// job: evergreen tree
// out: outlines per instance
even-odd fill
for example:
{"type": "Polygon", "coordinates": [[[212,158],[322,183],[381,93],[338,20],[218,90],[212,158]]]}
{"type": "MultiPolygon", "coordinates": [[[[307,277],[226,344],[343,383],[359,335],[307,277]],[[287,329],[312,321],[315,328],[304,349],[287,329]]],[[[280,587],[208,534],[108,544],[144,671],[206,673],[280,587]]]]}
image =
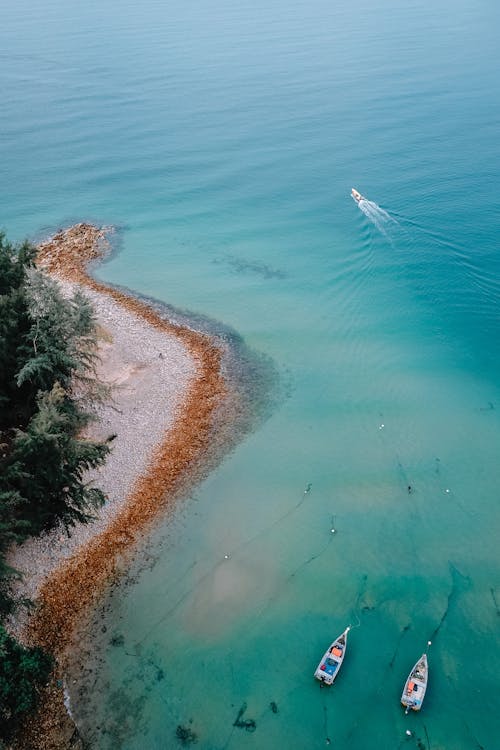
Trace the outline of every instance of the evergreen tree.
{"type": "Polygon", "coordinates": [[[88,383],[95,364],[96,356],[95,318],[91,304],[79,290],[69,300],[63,297],[57,284],[37,269],[27,268],[24,289],[31,325],[25,336],[26,343],[29,347],[30,354],[16,375],[16,384],[20,389],[28,384],[33,393],[50,390],[55,382],[59,382],[69,394],[77,382],[88,383]]]}
{"type": "Polygon", "coordinates": [[[24,540],[30,534],[30,525],[28,521],[23,519],[18,509],[22,506],[22,499],[19,493],[15,490],[8,491],[0,490],[0,622],[2,617],[12,611],[14,604],[11,599],[9,593],[10,582],[12,578],[19,575],[17,571],[13,570],[4,560],[9,547],[13,544],[24,540]]]}
{"type": "Polygon", "coordinates": [[[20,424],[23,403],[26,399],[24,392],[20,391],[16,383],[16,375],[28,357],[29,350],[26,338],[32,324],[29,313],[24,286],[28,269],[33,266],[36,250],[26,242],[18,249],[6,241],[4,234],[0,232],[0,431],[3,427],[20,424]]]}
{"type": "MultiPolygon", "coordinates": [[[[67,299],[61,293],[57,284],[33,266],[37,250],[27,243],[15,248],[0,233],[0,619],[14,607],[9,595],[9,580],[16,573],[7,566],[5,559],[8,546],[61,524],[67,529],[77,522],[87,522],[95,509],[104,502],[104,494],[85,480],[85,472],[101,465],[109,451],[111,438],[101,443],[81,438],[82,429],[92,419],[89,406],[107,394],[95,376],[96,346],[95,323],[92,307],[80,292],[67,299]]],[[[51,660],[38,649],[27,649],[17,643],[0,625],[0,741],[7,739],[20,720],[34,705],[39,685],[47,679],[51,660]]]]}
{"type": "Polygon", "coordinates": [[[0,312],[4,312],[0,332],[0,362],[3,366],[0,375],[0,402],[2,406],[0,422],[0,556],[9,543],[54,527],[61,521],[67,528],[76,522],[90,520],[92,511],[104,501],[103,492],[84,483],[84,472],[102,464],[109,450],[109,440],[103,443],[81,440],[78,436],[91,417],[86,405],[102,397],[104,392],[95,376],[96,347],[95,320],[91,305],[80,292],[66,299],[56,283],[33,266],[35,250],[26,243],[16,249],[0,235],[0,312]]]}
{"type": "Polygon", "coordinates": [[[40,392],[37,402],[38,409],[25,430],[16,430],[12,441],[10,454],[5,466],[3,483],[6,491],[11,493],[11,518],[19,524],[28,522],[31,535],[52,528],[60,522],[68,527],[77,522],[87,522],[92,516],[90,512],[104,503],[104,495],[100,490],[85,483],[83,477],[85,472],[102,464],[109,451],[109,441],[102,443],[79,439],[75,436],[86,418],[76,407],[60,384],[56,382],[50,392],[40,392]]]}
{"type": "Polygon", "coordinates": [[[39,689],[47,681],[53,661],[40,648],[26,648],[18,643],[0,626],[0,738],[7,741],[23,718],[35,706],[39,689]]]}

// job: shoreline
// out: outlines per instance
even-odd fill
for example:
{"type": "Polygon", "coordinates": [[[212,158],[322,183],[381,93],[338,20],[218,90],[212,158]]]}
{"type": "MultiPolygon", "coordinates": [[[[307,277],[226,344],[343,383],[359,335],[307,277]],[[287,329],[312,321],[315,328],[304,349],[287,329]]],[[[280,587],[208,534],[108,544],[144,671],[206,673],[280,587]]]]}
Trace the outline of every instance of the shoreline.
{"type": "MultiPolygon", "coordinates": [[[[114,499],[112,515],[103,523],[84,525],[87,538],[68,556],[64,554],[64,541],[58,537],[63,553],[55,556],[55,564],[40,580],[35,596],[36,606],[28,621],[25,631],[28,642],[42,646],[56,657],[57,665],[52,683],[41,697],[39,711],[12,746],[16,748],[61,748],[78,746],[78,734],[64,706],[63,680],[64,654],[71,644],[76,627],[95,606],[108,585],[119,577],[124,563],[143,537],[174,503],[188,477],[196,474],[210,448],[217,412],[229,393],[221,368],[222,351],[207,335],[164,319],[144,302],[120,290],[97,281],[86,272],[88,264],[103,258],[107,248],[106,234],[110,231],[87,224],[79,224],[60,232],[39,246],[38,265],[63,284],[79,285],[94,303],[100,298],[104,309],[115,306],[125,316],[130,315],[163,340],[184,350],[185,360],[177,373],[179,382],[171,384],[178,398],[166,422],[161,423],[159,440],[152,446],[141,447],[145,466],[132,477],[129,490],[119,500],[114,499]]],[[[118,378],[129,380],[135,368],[129,366],[118,378]]],[[[168,369],[170,356],[159,351],[162,366],[168,369]]],[[[134,428],[125,421],[122,426],[134,441],[134,428]]],[[[100,471],[105,477],[107,462],[100,471]]]]}

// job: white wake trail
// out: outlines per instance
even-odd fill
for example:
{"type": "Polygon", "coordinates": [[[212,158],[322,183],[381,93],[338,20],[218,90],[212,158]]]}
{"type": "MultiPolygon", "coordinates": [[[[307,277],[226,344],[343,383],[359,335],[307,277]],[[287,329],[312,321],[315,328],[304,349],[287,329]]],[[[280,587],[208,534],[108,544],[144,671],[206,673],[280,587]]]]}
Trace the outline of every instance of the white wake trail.
{"type": "Polygon", "coordinates": [[[391,225],[398,224],[397,220],[395,219],[377,204],[374,202],[363,198],[357,202],[360,209],[382,234],[388,237],[388,229],[391,225]]]}

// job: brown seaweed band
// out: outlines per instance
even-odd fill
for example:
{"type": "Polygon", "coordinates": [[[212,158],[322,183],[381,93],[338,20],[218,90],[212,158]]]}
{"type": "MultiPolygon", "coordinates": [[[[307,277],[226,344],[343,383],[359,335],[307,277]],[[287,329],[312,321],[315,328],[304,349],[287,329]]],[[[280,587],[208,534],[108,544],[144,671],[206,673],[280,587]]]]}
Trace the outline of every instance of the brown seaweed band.
{"type": "Polygon", "coordinates": [[[37,606],[29,626],[30,640],[59,655],[69,642],[75,626],[102,594],[107,583],[117,573],[119,558],[136,543],[140,535],[150,529],[155,519],[167,509],[177,485],[210,446],[214,413],[227,391],[221,371],[221,353],[206,336],[186,328],[178,327],[164,320],[143,302],[97,281],[86,273],[87,263],[102,256],[101,244],[107,231],[88,224],[80,224],[63,231],[39,247],[38,263],[50,273],[71,281],[75,281],[109,297],[156,328],[180,339],[196,360],[197,370],[184,401],[178,410],[174,424],[154,451],[148,468],[136,481],[122,508],[104,531],[95,536],[79,551],[50,574],[40,589],[37,606]]]}

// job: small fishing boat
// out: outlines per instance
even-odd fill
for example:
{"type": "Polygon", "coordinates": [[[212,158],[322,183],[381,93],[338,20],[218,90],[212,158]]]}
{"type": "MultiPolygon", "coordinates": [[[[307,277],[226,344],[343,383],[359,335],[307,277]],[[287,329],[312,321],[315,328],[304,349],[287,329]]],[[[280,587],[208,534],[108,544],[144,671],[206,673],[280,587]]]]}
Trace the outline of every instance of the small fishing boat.
{"type": "Polygon", "coordinates": [[[366,200],[355,188],[351,188],[351,195],[354,200],[358,203],[362,200],[366,200]]]}
{"type": "Polygon", "coordinates": [[[406,709],[406,714],[411,709],[417,711],[421,710],[426,691],[428,679],[428,663],[426,653],[424,653],[414,666],[409,675],[406,681],[401,698],[401,703],[406,709]]]}
{"type": "Polygon", "coordinates": [[[327,685],[331,685],[335,679],[343,662],[345,654],[347,642],[347,635],[350,629],[350,625],[329,647],[320,662],[314,674],[314,677],[327,685]]]}

